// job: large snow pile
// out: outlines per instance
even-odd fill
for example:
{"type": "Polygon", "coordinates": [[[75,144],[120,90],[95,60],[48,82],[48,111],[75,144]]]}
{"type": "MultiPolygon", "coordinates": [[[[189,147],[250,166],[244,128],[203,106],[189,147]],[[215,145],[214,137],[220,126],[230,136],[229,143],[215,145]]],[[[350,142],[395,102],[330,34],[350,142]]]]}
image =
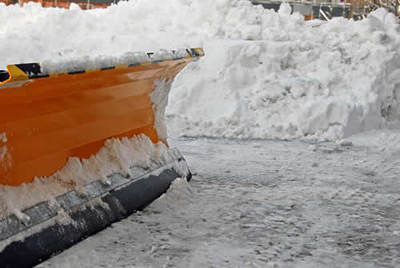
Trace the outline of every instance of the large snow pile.
{"type": "Polygon", "coordinates": [[[396,126],[400,113],[400,31],[397,19],[382,9],[376,11],[366,19],[358,22],[338,18],[326,23],[306,23],[299,14],[290,15],[290,7],[284,3],[279,12],[264,9],[260,6],[254,6],[247,0],[132,0],[104,9],[83,11],[73,5],[71,10],[55,9],[43,9],[37,4],[29,4],[22,7],[0,5],[0,69],[9,63],[51,60],[53,62],[75,59],[86,59],[106,55],[119,56],[126,52],[201,46],[206,47],[206,57],[190,66],[180,74],[174,84],[167,111],[170,121],[170,128],[174,133],[183,135],[246,138],[300,138],[339,139],[365,130],[396,126]]]}
{"type": "Polygon", "coordinates": [[[204,136],[251,138],[306,138],[336,140],[370,129],[378,129],[398,125],[400,117],[400,30],[397,18],[382,9],[375,12],[363,21],[355,22],[342,18],[338,18],[317,27],[313,24],[306,23],[298,16],[289,14],[290,10],[281,7],[279,14],[255,10],[254,14],[259,14],[259,33],[252,38],[260,41],[232,42],[221,41],[210,43],[206,47],[207,57],[201,61],[188,67],[178,78],[171,93],[169,110],[170,124],[177,133],[191,136],[206,135],[204,136]]]}

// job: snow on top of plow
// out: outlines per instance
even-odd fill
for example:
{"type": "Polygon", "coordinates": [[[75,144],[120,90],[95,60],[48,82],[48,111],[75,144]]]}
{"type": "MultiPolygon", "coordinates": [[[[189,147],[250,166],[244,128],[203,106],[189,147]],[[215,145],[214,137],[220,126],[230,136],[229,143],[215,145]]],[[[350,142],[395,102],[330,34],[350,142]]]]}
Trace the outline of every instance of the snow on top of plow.
{"type": "Polygon", "coordinates": [[[91,55],[83,57],[71,58],[61,62],[52,60],[46,60],[41,63],[41,68],[43,73],[52,73],[73,72],[85,70],[91,70],[111,67],[121,65],[133,65],[148,62],[155,62],[183,58],[187,55],[186,49],[172,50],[171,51],[163,49],[153,52],[127,52],[119,56],[91,55]]]}

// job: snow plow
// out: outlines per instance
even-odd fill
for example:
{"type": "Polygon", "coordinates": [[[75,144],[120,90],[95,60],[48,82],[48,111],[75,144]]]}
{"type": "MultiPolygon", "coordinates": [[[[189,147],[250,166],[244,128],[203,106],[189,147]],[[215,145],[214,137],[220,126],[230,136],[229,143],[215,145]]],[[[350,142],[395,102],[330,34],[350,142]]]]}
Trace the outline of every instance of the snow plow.
{"type": "Polygon", "coordinates": [[[167,190],[171,182],[177,178],[191,179],[191,175],[186,163],[179,151],[168,147],[163,116],[172,79],[189,63],[204,55],[203,50],[196,48],[150,53],[129,53],[118,59],[105,58],[91,61],[41,65],[37,63],[9,65],[6,72],[0,70],[0,267],[31,267],[93,234],[143,208],[167,190]]]}

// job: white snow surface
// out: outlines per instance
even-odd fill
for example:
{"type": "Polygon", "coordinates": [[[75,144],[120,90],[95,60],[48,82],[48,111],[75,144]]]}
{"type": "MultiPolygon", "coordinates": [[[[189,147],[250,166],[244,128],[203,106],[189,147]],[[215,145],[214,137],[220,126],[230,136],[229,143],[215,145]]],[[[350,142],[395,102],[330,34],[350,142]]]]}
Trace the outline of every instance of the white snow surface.
{"type": "Polygon", "coordinates": [[[37,3],[28,3],[21,8],[17,5],[6,6],[0,3],[0,69],[5,68],[6,64],[37,61],[42,62],[46,60],[64,62],[68,60],[85,58],[94,60],[99,57],[120,56],[127,52],[144,51],[155,51],[161,49],[174,49],[184,47],[195,47],[202,46],[206,40],[217,37],[224,38],[247,38],[248,32],[257,31],[259,25],[243,25],[242,29],[237,29],[238,19],[250,16],[253,8],[249,1],[210,0],[194,1],[186,0],[134,0],[127,2],[121,2],[108,8],[83,11],[73,4],[70,10],[55,8],[43,8],[37,3]]]}
{"type": "Polygon", "coordinates": [[[238,140],[190,138],[180,138],[169,142],[182,150],[194,175],[193,179],[189,184],[182,180],[177,180],[168,192],[143,211],[135,214],[78,244],[38,266],[42,268],[109,267],[144,267],[148,268],[173,267],[183,268],[212,267],[314,268],[327,267],[365,268],[398,267],[400,262],[400,180],[400,147],[389,154],[383,154],[379,148],[371,147],[338,145],[334,142],[285,141],[269,140],[238,140]]]}
{"type": "Polygon", "coordinates": [[[121,65],[139,64],[154,61],[160,61],[186,57],[187,53],[185,49],[180,49],[172,53],[172,51],[161,49],[154,52],[154,54],[149,55],[145,52],[128,52],[121,54],[123,55],[115,56],[92,55],[87,56],[75,57],[61,61],[59,60],[45,60],[40,63],[42,72],[47,74],[54,73],[70,72],[86,70],[91,70],[121,65]]]}
{"type": "Polygon", "coordinates": [[[168,97],[171,88],[172,80],[168,81],[164,79],[155,81],[154,86],[154,90],[150,96],[153,104],[153,108],[155,116],[155,122],[154,124],[159,138],[165,141],[167,140],[167,128],[165,120],[165,111],[168,104],[168,97]]]}
{"type": "Polygon", "coordinates": [[[7,156],[8,148],[6,144],[7,142],[7,137],[6,133],[0,133],[0,160],[2,162],[3,166],[6,162],[3,162],[7,160],[6,158],[7,156]]]}
{"type": "Polygon", "coordinates": [[[356,22],[341,18],[334,19],[317,27],[312,27],[296,15],[290,15],[282,7],[279,13],[263,13],[259,32],[255,41],[217,41],[206,45],[205,50],[207,56],[199,62],[191,65],[180,74],[174,85],[167,112],[173,130],[182,135],[239,138],[261,138],[337,140],[367,130],[391,127],[399,127],[400,105],[400,34],[398,22],[394,16],[383,10],[376,11],[365,20],[356,22]]]}

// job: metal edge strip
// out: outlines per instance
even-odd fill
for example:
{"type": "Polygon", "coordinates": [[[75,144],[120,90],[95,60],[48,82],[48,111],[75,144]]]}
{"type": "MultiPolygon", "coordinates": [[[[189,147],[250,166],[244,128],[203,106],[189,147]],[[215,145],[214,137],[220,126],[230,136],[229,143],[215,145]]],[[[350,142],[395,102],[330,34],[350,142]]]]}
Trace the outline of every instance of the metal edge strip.
{"type": "Polygon", "coordinates": [[[145,179],[132,181],[124,187],[110,191],[103,195],[96,198],[97,203],[87,204],[77,209],[67,211],[68,216],[72,219],[72,223],[62,223],[50,220],[49,224],[21,240],[10,242],[0,253],[0,267],[31,267],[45,260],[89,236],[94,234],[104,229],[113,223],[121,220],[127,217],[133,213],[144,208],[154,200],[167,191],[171,183],[180,176],[173,168],[169,168],[156,175],[148,175],[145,179]]]}
{"type": "Polygon", "coordinates": [[[158,164],[154,164],[153,168],[145,169],[134,166],[130,168],[132,176],[124,177],[122,174],[114,173],[107,176],[109,179],[108,184],[105,184],[99,180],[94,181],[84,186],[82,192],[79,193],[75,190],[70,191],[55,197],[56,202],[51,204],[49,201],[45,201],[23,210],[22,215],[26,216],[26,219],[21,219],[13,214],[5,218],[0,220],[0,242],[5,240],[13,236],[18,233],[23,232],[39,224],[57,216],[59,209],[68,210],[74,209],[110,191],[122,188],[134,181],[138,181],[144,179],[152,174],[161,172],[164,169],[172,167],[176,161],[185,161],[178,150],[172,148],[178,153],[171,161],[163,165],[158,164]]]}

